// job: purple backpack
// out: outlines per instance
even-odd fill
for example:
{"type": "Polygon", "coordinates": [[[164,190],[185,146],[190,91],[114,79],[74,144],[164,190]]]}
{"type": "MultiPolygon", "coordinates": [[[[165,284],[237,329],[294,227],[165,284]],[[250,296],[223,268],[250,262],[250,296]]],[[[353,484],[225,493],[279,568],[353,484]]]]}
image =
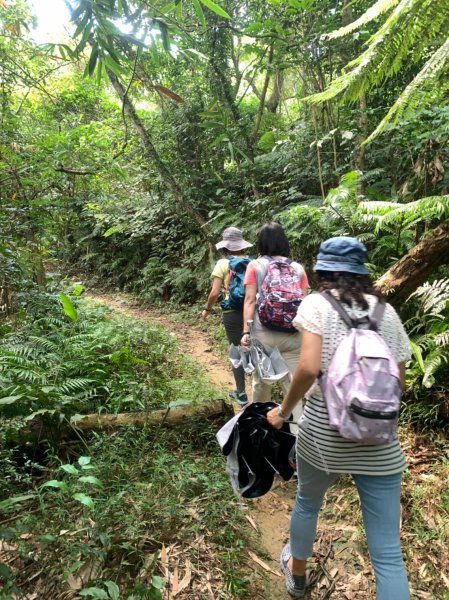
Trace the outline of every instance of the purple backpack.
{"type": "Polygon", "coordinates": [[[395,439],[399,415],[401,392],[399,368],[383,338],[377,332],[377,327],[382,318],[385,307],[384,303],[378,302],[371,316],[360,319],[352,319],[333,295],[328,291],[321,293],[331,304],[348,327],[349,331],[337,347],[331,359],[327,373],[321,375],[320,383],[329,415],[329,424],[332,429],[338,430],[342,437],[362,444],[378,445],[391,443],[395,439]],[[369,325],[368,329],[360,328],[369,325]]]}
{"type": "Polygon", "coordinates": [[[294,333],[297,331],[293,326],[292,322],[296,315],[299,305],[304,297],[304,292],[301,286],[301,276],[293,266],[291,259],[283,260],[276,260],[267,256],[262,257],[269,261],[268,268],[259,291],[256,306],[260,322],[266,327],[271,330],[287,333],[294,333]]]}

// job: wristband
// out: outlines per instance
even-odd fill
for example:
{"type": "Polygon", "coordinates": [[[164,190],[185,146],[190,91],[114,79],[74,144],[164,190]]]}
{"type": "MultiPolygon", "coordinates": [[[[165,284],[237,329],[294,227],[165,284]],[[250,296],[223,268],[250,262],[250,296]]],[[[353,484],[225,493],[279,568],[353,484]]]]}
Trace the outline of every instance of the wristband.
{"type": "Polygon", "coordinates": [[[250,336],[250,332],[243,332],[241,338],[243,338],[243,337],[248,335],[249,336],[250,336]]]}
{"type": "Polygon", "coordinates": [[[277,408],[277,414],[285,421],[289,419],[291,415],[291,413],[287,415],[284,413],[282,407],[279,405],[277,408]]]}
{"type": "Polygon", "coordinates": [[[206,307],[205,306],[203,310],[207,312],[210,312],[212,310],[206,307]]]}

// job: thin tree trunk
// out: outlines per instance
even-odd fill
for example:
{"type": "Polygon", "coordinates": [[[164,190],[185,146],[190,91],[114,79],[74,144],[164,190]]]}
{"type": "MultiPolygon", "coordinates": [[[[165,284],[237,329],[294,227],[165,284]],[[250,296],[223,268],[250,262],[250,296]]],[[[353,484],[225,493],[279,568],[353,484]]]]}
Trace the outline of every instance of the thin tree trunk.
{"type": "Polygon", "coordinates": [[[114,414],[87,414],[79,418],[73,426],[51,424],[41,417],[37,417],[27,424],[27,428],[20,430],[19,437],[22,443],[40,443],[44,440],[56,437],[56,439],[76,437],[80,432],[134,426],[139,427],[151,426],[156,428],[178,426],[189,426],[189,421],[196,418],[205,419],[213,419],[217,417],[231,418],[234,414],[233,407],[222,400],[213,400],[196,405],[179,406],[168,409],[164,409],[114,414]]]}
{"type": "Polygon", "coordinates": [[[397,305],[406,300],[410,294],[416,290],[439,266],[448,262],[449,250],[449,219],[447,219],[423,240],[415,246],[389,269],[375,284],[377,288],[388,300],[392,305],[397,305]]]}
{"type": "Polygon", "coordinates": [[[257,135],[259,130],[263,113],[265,106],[266,97],[271,74],[270,71],[272,64],[273,57],[274,51],[274,44],[271,44],[269,51],[267,62],[267,70],[263,86],[260,97],[259,105],[255,120],[254,126],[251,134],[250,139],[251,147],[255,145],[257,139],[257,135]]]}
{"type": "Polygon", "coordinates": [[[125,109],[130,118],[133,125],[143,144],[147,156],[155,166],[161,177],[164,183],[173,195],[181,210],[185,213],[199,226],[200,230],[206,238],[210,238],[211,234],[206,222],[198,212],[192,207],[190,203],[185,197],[182,191],[177,183],[162,160],[150,137],[138,115],[132,103],[128,97],[125,89],[114,73],[107,69],[107,73],[112,85],[123,103],[125,109]]]}
{"type": "Polygon", "coordinates": [[[282,71],[278,68],[275,73],[273,80],[273,88],[269,96],[266,101],[266,110],[272,113],[276,113],[278,107],[281,100],[284,83],[284,75],[282,71]]]}
{"type": "Polygon", "coordinates": [[[314,126],[315,132],[315,141],[317,160],[318,172],[322,197],[324,201],[326,197],[322,173],[321,158],[319,143],[318,134],[318,130],[316,112],[316,108],[313,104],[312,109],[312,118],[314,126]]]}
{"type": "MultiPolygon", "coordinates": [[[[365,147],[363,144],[367,137],[367,131],[368,121],[366,109],[367,109],[366,96],[363,92],[359,99],[359,111],[357,119],[358,133],[356,140],[356,144],[354,158],[354,165],[355,169],[363,173],[365,166],[365,147]]],[[[357,192],[358,201],[363,194],[364,190],[363,181],[358,177],[357,192]]]]}

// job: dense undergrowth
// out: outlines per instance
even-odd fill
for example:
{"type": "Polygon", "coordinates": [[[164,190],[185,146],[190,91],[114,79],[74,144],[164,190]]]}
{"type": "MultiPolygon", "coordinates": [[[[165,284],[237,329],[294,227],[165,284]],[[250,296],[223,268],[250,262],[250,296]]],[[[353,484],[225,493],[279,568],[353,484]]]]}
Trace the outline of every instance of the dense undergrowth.
{"type": "MultiPolygon", "coordinates": [[[[108,317],[108,308],[94,307],[80,299],[77,310],[72,304],[69,317],[64,311],[58,294],[36,293],[26,307],[26,318],[23,324],[4,334],[0,340],[0,404],[4,417],[30,420],[36,417],[45,417],[45,421],[57,423],[63,420],[76,420],[76,415],[94,411],[122,412],[130,410],[143,410],[166,405],[169,400],[201,401],[212,396],[210,387],[200,379],[193,391],[189,380],[198,374],[197,367],[177,355],[173,337],[161,327],[144,325],[135,321],[108,317]]],[[[64,295],[65,302],[71,301],[64,295]]]]}
{"type": "Polygon", "coordinates": [[[0,527],[2,558],[0,577],[4,588],[0,598],[94,598],[159,599],[173,572],[186,585],[202,587],[211,561],[215,566],[209,583],[217,598],[228,598],[244,590],[248,582],[236,563],[243,540],[239,524],[241,511],[232,494],[213,435],[218,425],[196,418],[175,432],[158,426],[135,429],[131,427],[105,433],[93,433],[80,439],[72,434],[77,415],[88,412],[117,412],[204,401],[217,394],[200,374],[199,367],[178,352],[173,336],[162,328],[108,315],[108,308],[93,307],[89,302],[64,296],[64,307],[55,293],[35,297],[26,314],[0,340],[2,391],[0,406],[2,412],[0,450],[2,521],[0,527]],[[37,419],[41,441],[29,436],[37,419]]]}
{"type": "Polygon", "coordinates": [[[211,585],[217,598],[226,598],[244,590],[247,582],[238,567],[238,554],[244,541],[240,532],[241,512],[230,488],[214,440],[210,423],[192,422],[183,434],[151,429],[138,430],[130,428],[111,433],[97,434],[87,441],[87,446],[67,447],[68,456],[47,456],[43,477],[35,481],[28,500],[22,500],[19,512],[12,500],[3,503],[7,515],[13,516],[10,526],[0,530],[9,547],[10,566],[3,567],[4,589],[20,598],[20,593],[36,593],[42,598],[78,597],[75,592],[85,589],[80,595],[96,598],[161,599],[158,589],[172,583],[165,575],[164,566],[172,573],[177,569],[180,581],[189,572],[188,585],[200,587],[207,572],[212,571],[211,585]],[[109,586],[120,591],[120,596],[105,595],[109,586]],[[103,589],[103,594],[94,590],[88,593],[91,588],[103,589]]]}
{"type": "MultiPolygon", "coordinates": [[[[227,225],[242,227],[246,239],[255,242],[257,230],[267,220],[281,221],[291,242],[292,257],[304,264],[313,285],[312,265],[321,241],[334,235],[356,236],[367,246],[370,272],[375,280],[422,241],[429,240],[449,216],[449,108],[446,96],[448,3],[284,0],[244,3],[231,0],[157,2],[73,1],[73,19],[59,43],[38,44],[34,39],[31,3],[26,0],[0,0],[0,365],[0,498],[6,501],[0,541],[10,560],[0,571],[7,595],[37,587],[37,598],[69,597],[89,585],[91,598],[156,597],[165,570],[157,571],[153,559],[174,568],[180,551],[196,555],[180,567],[178,582],[199,580],[209,552],[221,569],[214,597],[240,596],[245,585],[233,555],[241,542],[226,517],[234,511],[207,426],[197,423],[178,440],[164,430],[129,430],[73,442],[66,439],[81,414],[140,410],[206,400],[215,394],[196,367],[177,352],[172,336],[162,329],[115,317],[51,286],[60,265],[118,289],[136,294],[141,302],[161,302],[197,322],[199,306],[204,306],[215,256],[212,247],[227,225]],[[212,494],[211,515],[203,513],[206,489],[212,494]],[[383,135],[366,143],[380,123],[383,135]],[[180,531],[180,543],[173,548],[170,539],[180,531]],[[215,493],[220,497],[221,515],[216,514],[215,493]],[[319,105],[304,99],[320,93],[319,105]],[[345,24],[346,37],[334,31],[345,24]],[[127,34],[116,23],[130,25],[127,34]],[[343,104],[333,97],[342,91],[343,104]]],[[[427,594],[441,594],[445,566],[442,548],[447,548],[446,433],[449,411],[449,269],[439,248],[419,259],[435,266],[424,285],[398,307],[413,345],[401,423],[417,433],[409,450],[416,477],[406,480],[406,515],[412,580],[422,579],[427,594]],[[431,462],[413,463],[428,448],[433,452],[431,462]]],[[[216,319],[203,325],[224,350],[226,344],[216,319]]],[[[422,281],[412,268],[409,274],[416,288],[422,281]]]]}

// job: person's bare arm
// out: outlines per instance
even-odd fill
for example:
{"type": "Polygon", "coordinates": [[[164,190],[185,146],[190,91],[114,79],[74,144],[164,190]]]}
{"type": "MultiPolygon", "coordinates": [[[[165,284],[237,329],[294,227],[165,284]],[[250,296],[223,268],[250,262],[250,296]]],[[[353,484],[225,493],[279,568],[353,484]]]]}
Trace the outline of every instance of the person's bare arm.
{"type": "Polygon", "coordinates": [[[206,319],[208,315],[219,298],[223,281],[220,277],[214,277],[212,283],[212,287],[207,300],[206,305],[200,315],[200,319],[206,319]]]}
{"type": "Polygon", "coordinates": [[[284,416],[279,415],[278,406],[267,413],[268,420],[272,426],[278,429],[281,428],[284,421],[291,413],[296,405],[313,384],[320,373],[321,362],[322,340],[321,336],[307,331],[303,331],[301,351],[298,365],[293,376],[289,390],[280,406],[282,412],[284,416]]]}

